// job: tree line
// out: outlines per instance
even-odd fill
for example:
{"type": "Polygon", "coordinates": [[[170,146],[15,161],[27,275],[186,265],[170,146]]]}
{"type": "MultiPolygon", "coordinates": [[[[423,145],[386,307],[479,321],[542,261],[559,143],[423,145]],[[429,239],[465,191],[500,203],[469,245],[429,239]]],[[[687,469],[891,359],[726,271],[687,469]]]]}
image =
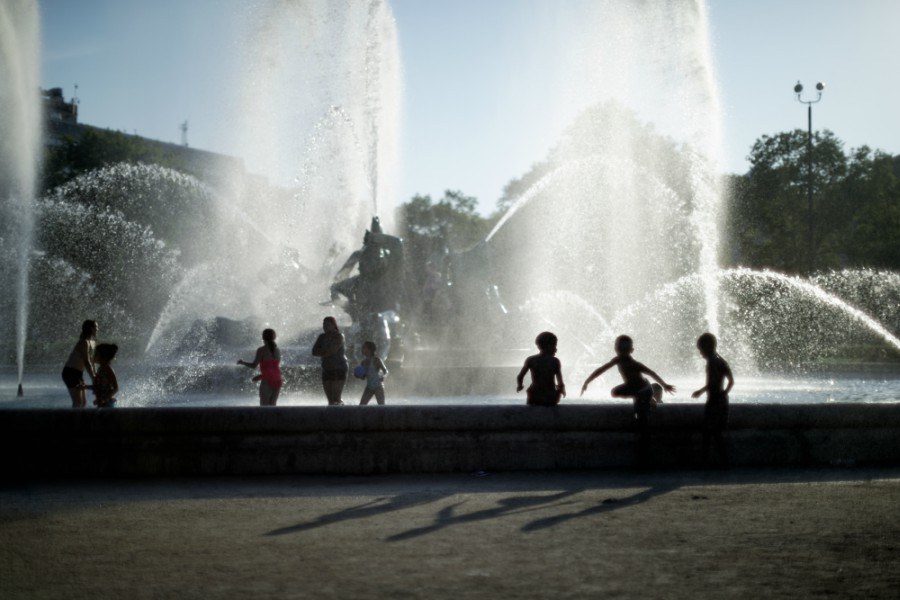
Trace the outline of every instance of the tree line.
{"type": "MultiPolygon", "coordinates": [[[[900,269],[900,157],[864,146],[846,150],[842,141],[829,130],[814,132],[811,145],[803,129],[761,136],[750,149],[748,173],[725,176],[725,205],[720,263],[725,267],[743,266],[795,274],[807,274],[845,268],[900,269]]],[[[462,251],[480,242],[513,201],[546,171],[546,163],[538,163],[526,174],[509,182],[491,215],[481,215],[478,210],[478,200],[458,190],[447,190],[440,199],[418,194],[398,207],[399,235],[406,240],[409,264],[426,264],[438,251],[462,251]]],[[[85,172],[118,162],[151,163],[190,173],[190,166],[131,135],[93,130],[78,139],[69,139],[46,150],[42,186],[45,192],[85,172]]]]}

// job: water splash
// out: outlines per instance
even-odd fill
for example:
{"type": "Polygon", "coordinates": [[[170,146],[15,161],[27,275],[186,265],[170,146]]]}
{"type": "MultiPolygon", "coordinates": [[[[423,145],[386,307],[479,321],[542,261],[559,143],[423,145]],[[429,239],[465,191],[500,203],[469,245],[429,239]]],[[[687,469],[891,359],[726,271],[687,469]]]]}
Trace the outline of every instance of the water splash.
{"type": "MultiPolygon", "coordinates": [[[[271,1],[257,3],[247,12],[248,33],[241,45],[244,57],[239,80],[242,94],[235,133],[249,170],[267,175],[276,185],[291,186],[297,181],[302,188],[288,217],[299,225],[284,242],[303,250],[310,263],[322,264],[333,244],[344,250],[357,247],[373,212],[378,212],[386,229],[393,229],[394,188],[400,107],[400,62],[395,21],[388,2],[381,0],[337,4],[323,0],[299,3],[271,1]]],[[[247,198],[246,212],[260,212],[255,198],[247,198]]]]}
{"type": "Polygon", "coordinates": [[[4,224],[0,234],[0,240],[15,257],[15,274],[3,284],[8,289],[15,289],[16,355],[19,385],[21,385],[24,372],[26,333],[28,320],[29,264],[35,222],[33,205],[41,139],[41,104],[39,94],[39,13],[37,3],[29,0],[15,0],[0,3],[0,119],[0,199],[3,209],[4,224]]]}

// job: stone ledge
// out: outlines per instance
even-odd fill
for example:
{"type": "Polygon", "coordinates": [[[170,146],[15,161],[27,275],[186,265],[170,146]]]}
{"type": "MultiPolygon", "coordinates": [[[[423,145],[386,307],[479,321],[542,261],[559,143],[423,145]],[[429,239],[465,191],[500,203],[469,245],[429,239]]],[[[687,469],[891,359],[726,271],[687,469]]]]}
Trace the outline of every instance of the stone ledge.
{"type": "MultiPolygon", "coordinates": [[[[0,473],[19,476],[70,475],[124,476],[325,473],[446,472],[451,471],[604,468],[626,468],[633,465],[634,450],[631,409],[626,405],[576,405],[547,408],[519,406],[378,406],[245,408],[141,408],[104,410],[0,410],[0,473]]],[[[900,465],[900,404],[829,404],[825,405],[733,405],[727,437],[732,461],[735,466],[900,465]]],[[[694,467],[699,451],[703,405],[666,403],[656,409],[653,421],[652,466],[667,468],[694,467]]]]}

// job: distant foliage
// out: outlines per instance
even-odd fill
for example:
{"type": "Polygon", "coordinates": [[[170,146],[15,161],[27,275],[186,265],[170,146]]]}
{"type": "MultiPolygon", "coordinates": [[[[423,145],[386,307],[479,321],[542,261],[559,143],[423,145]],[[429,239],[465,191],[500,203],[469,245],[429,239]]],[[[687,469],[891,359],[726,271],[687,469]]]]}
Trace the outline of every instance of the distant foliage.
{"type": "Polygon", "coordinates": [[[816,271],[850,268],[900,269],[900,182],[897,158],[864,146],[845,153],[842,142],[830,131],[814,132],[810,156],[805,130],[796,130],[759,138],[753,146],[750,155],[751,168],[747,174],[732,178],[729,213],[725,237],[727,248],[725,260],[728,264],[771,269],[789,273],[808,273],[811,264],[808,239],[809,220],[807,186],[811,183],[814,264],[816,271]]]}

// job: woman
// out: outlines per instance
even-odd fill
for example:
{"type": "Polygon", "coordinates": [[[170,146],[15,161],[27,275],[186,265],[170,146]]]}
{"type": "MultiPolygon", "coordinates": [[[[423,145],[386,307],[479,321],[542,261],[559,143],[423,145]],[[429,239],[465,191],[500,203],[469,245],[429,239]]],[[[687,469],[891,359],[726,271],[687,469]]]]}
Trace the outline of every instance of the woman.
{"type": "Polygon", "coordinates": [[[321,357],[323,386],[329,406],[342,405],[342,391],[346,381],[349,368],[344,348],[344,336],[340,331],[334,317],[324,317],[323,324],[324,333],[319,335],[312,349],[313,356],[321,357]]]}
{"type": "Polygon", "coordinates": [[[264,345],[258,348],[253,362],[238,360],[236,364],[255,369],[258,365],[261,373],[253,377],[253,382],[260,381],[259,390],[260,406],[275,406],[283,383],[282,374],[280,368],[281,353],[275,342],[276,332],[272,329],[267,328],[262,333],[262,338],[264,345]]]}
{"type": "Polygon", "coordinates": [[[82,331],[79,339],[69,356],[62,371],[62,377],[72,400],[73,408],[86,407],[85,381],[82,375],[86,369],[90,375],[92,386],[96,377],[96,372],[93,364],[98,324],[95,320],[85,320],[82,325],[82,331]]]}

